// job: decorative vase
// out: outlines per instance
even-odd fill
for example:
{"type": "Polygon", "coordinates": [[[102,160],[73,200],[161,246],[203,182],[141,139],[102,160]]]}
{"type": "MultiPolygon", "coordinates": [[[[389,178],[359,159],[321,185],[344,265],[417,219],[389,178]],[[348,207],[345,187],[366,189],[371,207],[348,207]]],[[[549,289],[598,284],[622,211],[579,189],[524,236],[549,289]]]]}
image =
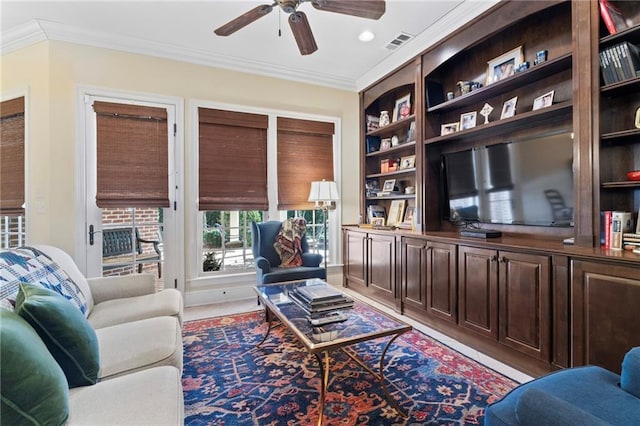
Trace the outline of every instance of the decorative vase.
{"type": "Polygon", "coordinates": [[[380,114],[379,122],[379,126],[386,126],[390,124],[390,120],[389,116],[388,111],[381,111],[380,114]]]}

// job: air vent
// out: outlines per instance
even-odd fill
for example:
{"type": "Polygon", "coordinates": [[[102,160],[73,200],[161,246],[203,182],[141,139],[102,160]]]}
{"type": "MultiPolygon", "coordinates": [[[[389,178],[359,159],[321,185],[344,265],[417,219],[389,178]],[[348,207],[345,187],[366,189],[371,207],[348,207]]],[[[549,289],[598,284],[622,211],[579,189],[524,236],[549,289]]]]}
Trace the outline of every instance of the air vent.
{"type": "Polygon", "coordinates": [[[411,35],[403,32],[398,35],[385,46],[385,49],[390,50],[395,50],[413,38],[413,35],[411,35]]]}

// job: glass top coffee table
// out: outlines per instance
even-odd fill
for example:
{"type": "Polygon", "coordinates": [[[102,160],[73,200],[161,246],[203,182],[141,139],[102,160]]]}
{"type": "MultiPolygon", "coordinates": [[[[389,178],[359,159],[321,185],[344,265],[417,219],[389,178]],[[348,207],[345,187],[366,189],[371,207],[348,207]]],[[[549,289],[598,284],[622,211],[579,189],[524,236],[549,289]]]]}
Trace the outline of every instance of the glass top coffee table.
{"type": "Polygon", "coordinates": [[[266,340],[272,327],[273,321],[277,318],[281,323],[292,331],[305,348],[317,358],[320,368],[321,378],[320,403],[318,425],[322,425],[326,389],[329,381],[330,363],[331,358],[329,352],[335,350],[341,350],[366,370],[379,380],[388,402],[403,417],[407,417],[389,393],[386,386],[384,376],[384,359],[387,351],[394,340],[401,335],[411,330],[412,326],[395,319],[368,305],[365,305],[376,313],[375,319],[362,314],[358,309],[347,309],[339,311],[347,317],[346,321],[328,324],[317,327],[313,326],[309,321],[304,310],[289,297],[289,292],[300,286],[313,285],[317,280],[299,281],[253,286],[260,300],[265,306],[266,319],[268,323],[267,331],[259,346],[266,340]],[[348,346],[365,341],[386,337],[390,337],[381,355],[378,372],[373,371],[352,353],[343,349],[348,346]]]}

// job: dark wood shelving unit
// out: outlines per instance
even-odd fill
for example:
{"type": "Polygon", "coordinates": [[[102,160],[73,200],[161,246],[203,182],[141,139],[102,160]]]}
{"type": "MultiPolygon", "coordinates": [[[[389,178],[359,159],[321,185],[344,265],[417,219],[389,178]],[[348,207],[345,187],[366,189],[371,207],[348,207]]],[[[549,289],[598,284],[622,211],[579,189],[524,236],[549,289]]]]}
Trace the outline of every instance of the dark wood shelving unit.
{"type": "Polygon", "coordinates": [[[368,175],[366,175],[366,178],[372,178],[385,177],[396,176],[404,174],[414,174],[416,170],[415,167],[414,168],[410,168],[397,170],[389,172],[381,173],[376,173],[368,175]]]}
{"type": "Polygon", "coordinates": [[[413,114],[406,117],[400,119],[387,125],[371,131],[367,133],[367,136],[379,136],[383,137],[405,127],[409,124],[416,118],[413,114]]]}
{"type": "Polygon", "coordinates": [[[394,147],[385,150],[381,150],[373,152],[366,154],[366,157],[372,157],[387,156],[392,153],[406,150],[411,149],[415,149],[415,140],[410,142],[402,143],[394,147]]]}
{"type": "Polygon", "coordinates": [[[553,105],[549,107],[533,111],[526,112],[515,116],[486,124],[480,124],[473,128],[442,136],[437,136],[424,141],[425,144],[430,144],[452,140],[461,140],[473,139],[481,137],[500,135],[509,133],[521,127],[525,122],[527,126],[533,127],[545,123],[561,121],[571,114],[572,110],[572,103],[568,101],[562,103],[553,105]]]}
{"type": "Polygon", "coordinates": [[[552,59],[542,64],[534,66],[529,69],[506,78],[502,80],[472,91],[464,95],[460,96],[427,109],[427,113],[444,112],[475,104],[483,100],[537,81],[556,74],[560,71],[570,69],[572,65],[572,54],[566,54],[556,58],[552,59]]]}

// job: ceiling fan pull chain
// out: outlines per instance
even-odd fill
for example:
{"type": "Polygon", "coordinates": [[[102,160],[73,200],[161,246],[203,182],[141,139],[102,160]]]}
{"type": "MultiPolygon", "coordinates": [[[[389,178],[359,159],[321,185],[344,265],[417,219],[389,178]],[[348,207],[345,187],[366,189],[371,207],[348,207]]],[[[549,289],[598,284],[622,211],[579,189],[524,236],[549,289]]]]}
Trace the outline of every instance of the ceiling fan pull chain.
{"type": "Polygon", "coordinates": [[[281,10],[279,7],[278,12],[278,36],[281,37],[281,10]]]}

